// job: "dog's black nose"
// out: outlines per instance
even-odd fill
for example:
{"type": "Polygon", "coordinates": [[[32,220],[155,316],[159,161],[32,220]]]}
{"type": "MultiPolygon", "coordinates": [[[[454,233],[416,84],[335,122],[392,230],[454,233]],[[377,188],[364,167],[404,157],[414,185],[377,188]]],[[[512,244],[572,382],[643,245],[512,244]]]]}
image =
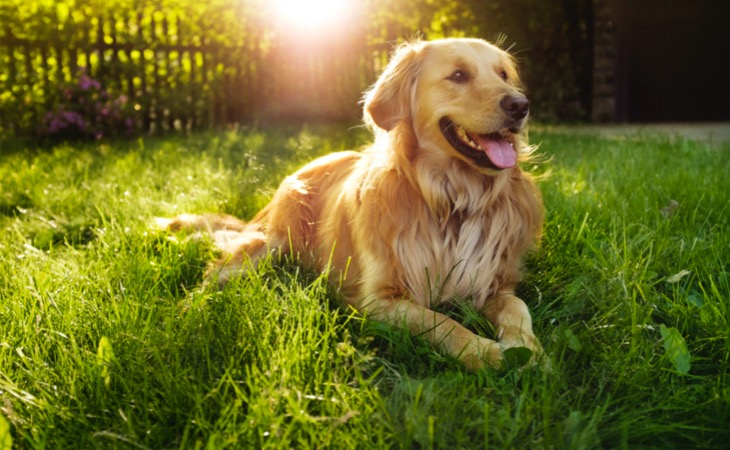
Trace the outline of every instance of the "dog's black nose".
{"type": "Polygon", "coordinates": [[[506,112],[508,116],[515,120],[520,120],[527,116],[529,109],[529,102],[527,98],[521,95],[517,96],[512,95],[504,96],[500,102],[501,108],[506,112]]]}

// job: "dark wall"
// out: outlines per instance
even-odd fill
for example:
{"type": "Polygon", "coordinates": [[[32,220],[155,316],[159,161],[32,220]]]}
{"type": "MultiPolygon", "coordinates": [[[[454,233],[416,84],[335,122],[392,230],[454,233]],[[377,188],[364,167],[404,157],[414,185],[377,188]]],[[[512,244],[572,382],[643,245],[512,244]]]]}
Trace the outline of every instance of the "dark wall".
{"type": "Polygon", "coordinates": [[[633,122],[668,121],[707,121],[730,120],[730,8],[730,0],[620,0],[619,25],[622,29],[619,34],[619,93],[618,112],[619,120],[633,122]]]}

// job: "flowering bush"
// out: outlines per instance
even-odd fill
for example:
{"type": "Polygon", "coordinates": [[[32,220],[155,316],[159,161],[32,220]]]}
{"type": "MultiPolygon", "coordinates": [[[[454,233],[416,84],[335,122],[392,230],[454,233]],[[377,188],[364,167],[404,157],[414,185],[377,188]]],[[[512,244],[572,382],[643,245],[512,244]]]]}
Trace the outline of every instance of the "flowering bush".
{"type": "Polygon", "coordinates": [[[42,134],[53,137],[74,139],[81,138],[101,139],[106,136],[116,136],[126,134],[132,134],[137,128],[137,121],[134,117],[134,109],[125,95],[114,95],[104,88],[99,81],[90,77],[82,67],[77,81],[62,88],[60,101],[54,111],[45,114],[42,126],[42,134]]]}

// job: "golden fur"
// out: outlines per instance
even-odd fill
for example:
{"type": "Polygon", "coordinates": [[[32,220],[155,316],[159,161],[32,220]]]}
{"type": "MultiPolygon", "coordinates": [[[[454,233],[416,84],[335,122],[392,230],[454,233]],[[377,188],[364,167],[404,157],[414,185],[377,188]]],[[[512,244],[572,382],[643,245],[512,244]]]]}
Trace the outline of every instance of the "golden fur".
{"type": "Polygon", "coordinates": [[[224,255],[210,267],[207,276],[222,285],[233,277],[240,276],[269,251],[293,252],[306,264],[318,270],[334,270],[346,302],[373,319],[410,330],[461,361],[470,369],[501,365],[505,348],[524,346],[539,352],[527,305],[513,294],[520,275],[520,259],[540,234],[543,213],[539,191],[517,165],[501,169],[487,163],[481,165],[449,143],[438,122],[446,117],[475,137],[488,135],[504,144],[506,140],[523,159],[525,151],[521,136],[528,107],[522,94],[514,62],[507,53],[480,39],[447,39],[401,45],[374,86],[366,94],[364,101],[365,122],[375,131],[376,142],[362,152],[338,152],[313,161],[283,181],[269,204],[248,223],[224,215],[183,215],[160,223],[171,230],[190,229],[210,232],[224,255]],[[453,298],[468,299],[495,325],[498,341],[478,336],[451,319],[429,308],[453,298]],[[510,113],[502,102],[507,96],[518,101],[523,113],[510,113]]]}

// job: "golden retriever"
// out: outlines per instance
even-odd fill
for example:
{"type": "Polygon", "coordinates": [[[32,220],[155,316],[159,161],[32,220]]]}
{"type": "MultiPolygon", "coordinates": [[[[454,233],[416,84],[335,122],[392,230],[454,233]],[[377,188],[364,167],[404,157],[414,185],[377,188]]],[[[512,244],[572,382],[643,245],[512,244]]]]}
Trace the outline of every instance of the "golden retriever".
{"type": "Polygon", "coordinates": [[[406,329],[475,370],[485,366],[502,367],[505,349],[525,346],[536,354],[540,351],[526,304],[513,293],[520,276],[521,258],[540,234],[544,214],[540,194],[518,163],[527,152],[523,136],[530,103],[521,91],[515,63],[508,53],[481,39],[447,39],[402,44],[364,99],[364,120],[376,134],[374,144],[360,152],[338,152],[315,160],[284,180],[268,205],[247,223],[226,215],[187,215],[161,220],[159,224],[173,231],[183,229],[210,232],[223,254],[208,270],[207,277],[221,285],[253,268],[268,251],[296,254],[304,264],[320,271],[332,270],[346,302],[372,319],[406,329]],[[453,299],[468,299],[496,327],[497,341],[476,335],[456,321],[430,308],[453,299]]]}

